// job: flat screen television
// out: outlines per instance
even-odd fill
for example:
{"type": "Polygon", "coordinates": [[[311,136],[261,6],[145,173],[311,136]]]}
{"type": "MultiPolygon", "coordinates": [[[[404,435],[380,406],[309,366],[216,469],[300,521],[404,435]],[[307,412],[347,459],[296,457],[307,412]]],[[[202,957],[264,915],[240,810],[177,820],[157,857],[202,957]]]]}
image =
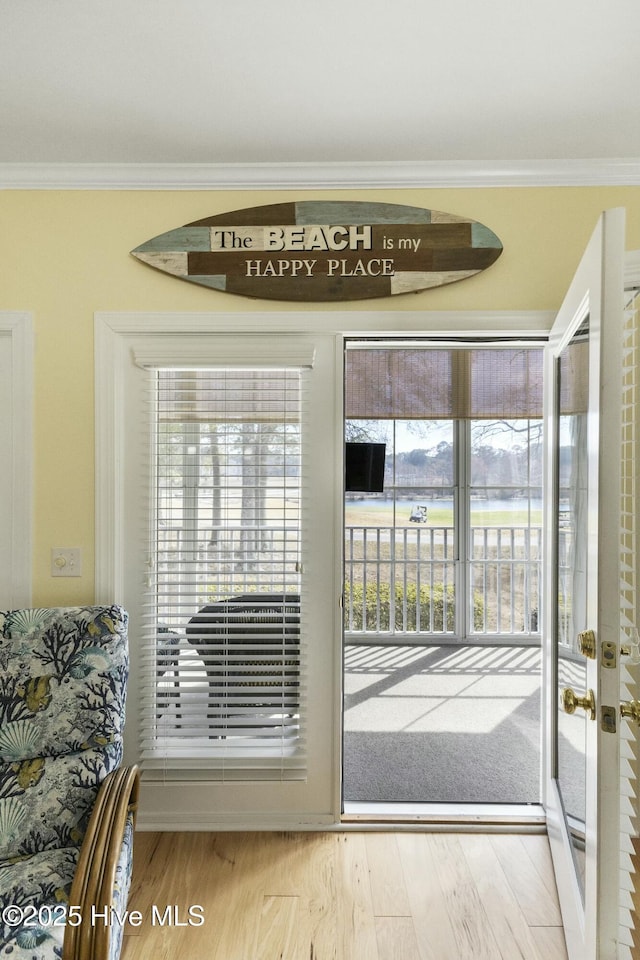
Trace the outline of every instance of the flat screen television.
{"type": "Polygon", "coordinates": [[[345,490],[353,492],[383,492],[386,447],[386,443],[360,442],[346,442],[345,463],[345,490]]]}

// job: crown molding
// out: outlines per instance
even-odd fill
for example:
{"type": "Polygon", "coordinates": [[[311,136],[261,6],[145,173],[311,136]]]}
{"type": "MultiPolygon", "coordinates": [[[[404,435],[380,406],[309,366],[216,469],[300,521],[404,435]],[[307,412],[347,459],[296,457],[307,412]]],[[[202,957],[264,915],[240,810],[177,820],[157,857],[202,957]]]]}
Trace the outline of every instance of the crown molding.
{"type": "Polygon", "coordinates": [[[125,163],[0,163],[0,190],[181,190],[362,189],[520,187],[563,186],[640,186],[640,158],[614,159],[508,161],[503,164],[428,161],[420,162],[246,163],[231,164],[125,163]]]}

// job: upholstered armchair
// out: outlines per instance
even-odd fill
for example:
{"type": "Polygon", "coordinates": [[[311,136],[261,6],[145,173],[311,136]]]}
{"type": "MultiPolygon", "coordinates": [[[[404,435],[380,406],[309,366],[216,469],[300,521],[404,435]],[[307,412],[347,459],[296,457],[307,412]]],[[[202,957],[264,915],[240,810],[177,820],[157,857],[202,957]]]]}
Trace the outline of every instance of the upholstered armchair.
{"type": "Polygon", "coordinates": [[[16,960],[110,960],[120,955],[123,917],[129,889],[138,787],[138,768],[121,766],[128,656],[126,611],[117,606],[80,607],[0,611],[0,957],[16,960]]]}

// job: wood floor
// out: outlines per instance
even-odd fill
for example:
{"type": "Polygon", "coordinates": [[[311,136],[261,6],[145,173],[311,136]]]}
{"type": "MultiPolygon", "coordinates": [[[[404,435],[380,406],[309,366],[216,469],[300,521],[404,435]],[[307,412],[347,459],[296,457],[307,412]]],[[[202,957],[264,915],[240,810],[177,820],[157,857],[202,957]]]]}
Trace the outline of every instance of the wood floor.
{"type": "Polygon", "coordinates": [[[128,926],[121,960],[346,960],[567,960],[547,839],[541,835],[493,835],[398,832],[297,833],[137,833],[130,911],[139,910],[139,926],[128,926]]]}

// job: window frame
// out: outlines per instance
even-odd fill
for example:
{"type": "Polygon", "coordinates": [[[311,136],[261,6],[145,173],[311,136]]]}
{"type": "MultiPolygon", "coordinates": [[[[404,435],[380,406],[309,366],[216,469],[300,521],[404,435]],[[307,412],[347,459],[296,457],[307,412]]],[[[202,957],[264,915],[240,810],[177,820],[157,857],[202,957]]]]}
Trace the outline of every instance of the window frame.
{"type": "MultiPolygon", "coordinates": [[[[225,782],[176,778],[167,770],[164,779],[143,782],[139,824],[146,829],[207,829],[292,828],[303,823],[326,826],[339,820],[341,805],[340,762],[340,557],[335,527],[327,521],[340,497],[341,443],[333,425],[341,423],[340,397],[336,379],[335,336],[299,334],[283,339],[269,335],[269,356],[308,357],[310,342],[315,352],[314,373],[310,378],[310,454],[306,498],[315,508],[308,513],[307,540],[303,548],[303,607],[308,635],[310,691],[308,699],[307,780],[225,782]]],[[[142,617],[138,585],[143,577],[145,560],[140,511],[135,505],[139,497],[141,466],[140,419],[145,415],[146,375],[143,364],[181,355],[201,366],[203,356],[218,357],[226,335],[236,348],[255,346],[264,331],[246,329],[244,341],[218,318],[187,317],[178,330],[175,316],[167,324],[165,316],[140,318],[102,313],[96,316],[96,595],[117,598],[129,610],[131,667],[127,724],[125,728],[125,762],[139,762],[140,714],[136,693],[140,676],[139,628],[142,617]]]]}

